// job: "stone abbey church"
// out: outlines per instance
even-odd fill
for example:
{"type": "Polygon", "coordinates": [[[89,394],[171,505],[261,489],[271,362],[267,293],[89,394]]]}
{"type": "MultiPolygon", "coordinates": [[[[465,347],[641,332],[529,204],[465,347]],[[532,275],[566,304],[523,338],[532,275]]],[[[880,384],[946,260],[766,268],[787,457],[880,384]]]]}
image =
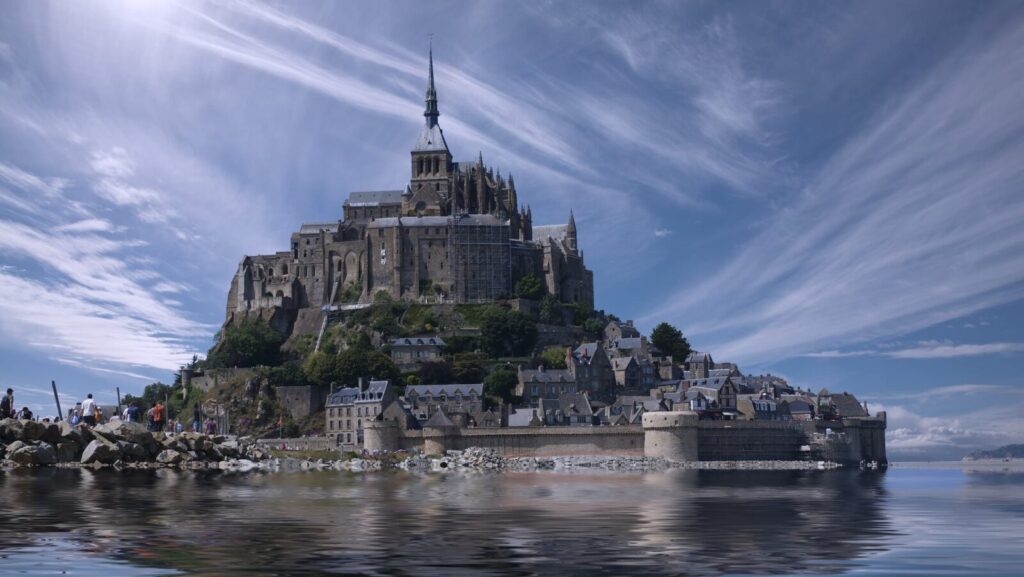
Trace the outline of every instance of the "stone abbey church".
{"type": "Polygon", "coordinates": [[[343,218],[339,221],[305,224],[291,236],[290,250],[269,255],[245,256],[233,278],[227,304],[227,322],[239,315],[322,308],[327,305],[372,301],[374,295],[383,290],[394,298],[434,303],[466,303],[491,301],[511,296],[517,280],[531,273],[544,282],[548,293],[565,302],[594,302],[592,272],[586,268],[577,240],[577,229],[571,212],[565,225],[534,226],[532,211],[520,203],[512,175],[507,180],[484,164],[481,154],[475,161],[455,162],[440,127],[431,53],[426,97],[425,122],[410,155],[411,178],[402,190],[351,192],[343,207],[343,218]]]}

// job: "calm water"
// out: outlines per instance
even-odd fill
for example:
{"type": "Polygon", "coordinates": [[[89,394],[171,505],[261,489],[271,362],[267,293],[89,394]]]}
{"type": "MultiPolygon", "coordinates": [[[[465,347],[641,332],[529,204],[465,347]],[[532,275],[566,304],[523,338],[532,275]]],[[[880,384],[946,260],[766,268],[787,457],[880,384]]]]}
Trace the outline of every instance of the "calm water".
{"type": "Polygon", "coordinates": [[[397,575],[707,575],[794,574],[817,575],[1021,575],[1024,571],[1024,476],[1017,474],[969,474],[956,470],[893,470],[886,473],[836,472],[677,472],[650,474],[554,474],[415,476],[400,474],[353,475],[341,473],[230,475],[163,471],[123,473],[60,470],[0,471],[0,575],[397,575]]]}

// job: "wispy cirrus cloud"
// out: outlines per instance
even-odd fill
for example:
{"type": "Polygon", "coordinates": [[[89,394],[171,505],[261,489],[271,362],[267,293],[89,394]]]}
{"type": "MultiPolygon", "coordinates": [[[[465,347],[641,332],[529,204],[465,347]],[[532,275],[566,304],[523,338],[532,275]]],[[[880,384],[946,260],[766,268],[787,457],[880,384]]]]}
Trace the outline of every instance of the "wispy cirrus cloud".
{"type": "MultiPolygon", "coordinates": [[[[1024,89],[1024,25],[1016,21],[995,35],[975,34],[890,105],[881,109],[867,127],[833,155],[803,191],[798,204],[786,210],[714,274],[677,294],[672,305],[653,312],[646,318],[690,318],[691,334],[704,336],[724,357],[753,362],[814,352],[824,344],[838,345],[905,333],[1024,297],[1024,203],[1019,193],[1024,183],[1024,139],[1019,138],[1024,122],[1017,112],[1024,89]]],[[[932,354],[923,351],[907,351],[908,355],[932,354]]]]}
{"type": "Polygon", "coordinates": [[[870,356],[885,357],[900,359],[938,359],[1015,353],[1024,352],[1024,343],[1018,342],[1004,342],[973,344],[956,344],[946,341],[921,341],[916,346],[900,348],[849,350],[829,350],[804,354],[800,356],[811,358],[837,358],[870,356]]]}

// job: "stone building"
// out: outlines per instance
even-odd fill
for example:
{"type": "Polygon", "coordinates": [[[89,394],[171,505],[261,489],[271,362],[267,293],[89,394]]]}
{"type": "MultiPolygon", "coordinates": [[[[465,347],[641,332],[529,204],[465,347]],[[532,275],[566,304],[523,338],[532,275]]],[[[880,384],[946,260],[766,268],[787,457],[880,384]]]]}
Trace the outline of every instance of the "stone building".
{"type": "Polygon", "coordinates": [[[566,363],[579,391],[586,391],[594,400],[609,401],[614,398],[616,382],[611,363],[601,341],[580,344],[575,350],[568,348],[566,363]]]}
{"type": "Polygon", "coordinates": [[[426,421],[441,409],[450,417],[460,414],[467,415],[473,415],[481,412],[483,407],[483,384],[453,384],[411,385],[407,386],[404,396],[405,401],[413,415],[422,422],[426,421]]]}
{"type": "Polygon", "coordinates": [[[438,361],[443,359],[444,348],[446,344],[441,337],[433,335],[425,335],[421,336],[397,338],[388,341],[392,360],[402,372],[415,371],[421,363],[438,361]]]}
{"type": "Polygon", "coordinates": [[[360,386],[343,388],[328,396],[325,413],[326,424],[325,429],[327,436],[335,437],[343,450],[359,450],[363,445],[363,426],[367,420],[375,418],[382,413],[384,409],[395,400],[394,390],[388,381],[370,381],[367,386],[360,382],[360,386]]]}
{"type": "Polygon", "coordinates": [[[571,394],[577,392],[577,384],[569,370],[565,369],[547,369],[542,366],[535,370],[520,368],[517,373],[518,381],[513,394],[525,402],[535,407],[540,399],[556,399],[565,394],[571,394]]]}
{"type": "Polygon", "coordinates": [[[423,127],[410,152],[410,178],[402,189],[351,193],[344,203],[342,217],[335,221],[305,224],[291,236],[289,250],[243,258],[232,281],[227,304],[227,322],[255,314],[288,331],[301,310],[318,311],[322,306],[371,301],[380,290],[395,298],[425,302],[485,302],[510,296],[516,281],[529,273],[544,281],[547,292],[566,302],[594,302],[592,272],[586,268],[578,243],[577,225],[571,211],[566,225],[534,227],[532,210],[520,202],[514,179],[484,164],[482,154],[472,161],[455,161],[441,130],[431,54],[423,127]]]}

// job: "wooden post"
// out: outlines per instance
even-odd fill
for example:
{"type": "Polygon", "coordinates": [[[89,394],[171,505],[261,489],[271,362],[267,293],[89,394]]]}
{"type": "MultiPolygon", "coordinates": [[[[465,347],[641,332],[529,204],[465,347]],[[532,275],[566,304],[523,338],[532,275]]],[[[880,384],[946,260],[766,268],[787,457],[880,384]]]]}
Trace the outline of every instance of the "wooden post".
{"type": "Polygon", "coordinates": [[[120,415],[122,411],[121,407],[122,405],[122,401],[120,393],[119,387],[116,387],[117,401],[117,407],[116,411],[118,416],[120,415]]]}
{"type": "Polygon", "coordinates": [[[63,420],[63,416],[60,404],[56,386],[55,381],[52,380],[51,383],[56,405],[58,413],[58,420],[63,420]]]}

